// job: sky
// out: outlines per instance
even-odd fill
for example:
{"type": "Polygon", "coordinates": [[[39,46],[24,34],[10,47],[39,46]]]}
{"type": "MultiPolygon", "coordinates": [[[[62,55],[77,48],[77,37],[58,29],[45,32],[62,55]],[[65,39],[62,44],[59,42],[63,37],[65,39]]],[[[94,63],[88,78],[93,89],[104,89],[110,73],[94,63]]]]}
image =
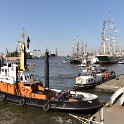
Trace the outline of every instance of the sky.
{"type": "Polygon", "coordinates": [[[35,50],[41,50],[41,53],[44,54],[46,49],[53,53],[57,50],[59,55],[71,55],[72,53],[73,40],[78,36],[83,39],[84,44],[86,41],[88,50],[97,50],[100,48],[101,42],[102,24],[103,20],[108,19],[109,11],[112,19],[113,18],[116,24],[118,30],[117,35],[118,33],[119,43],[122,50],[124,47],[124,18],[123,14],[124,10],[124,0],[0,0],[0,52],[6,53],[6,48],[11,52],[16,50],[17,45],[16,42],[21,40],[21,33],[23,32],[23,28],[25,29],[25,33],[30,37],[30,51],[32,52],[35,50]]]}

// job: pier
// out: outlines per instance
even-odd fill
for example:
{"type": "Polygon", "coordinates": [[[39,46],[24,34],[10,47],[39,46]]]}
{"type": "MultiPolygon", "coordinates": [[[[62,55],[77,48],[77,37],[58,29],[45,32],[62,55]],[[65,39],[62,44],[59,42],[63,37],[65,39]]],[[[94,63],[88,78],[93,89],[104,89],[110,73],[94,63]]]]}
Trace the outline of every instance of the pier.
{"type": "Polygon", "coordinates": [[[124,74],[122,75],[120,75],[115,78],[116,79],[109,80],[106,82],[97,86],[96,89],[97,90],[112,92],[113,94],[110,98],[110,100],[97,112],[93,115],[92,115],[88,118],[84,118],[70,114],[70,116],[71,116],[82,122],[82,124],[92,124],[90,123],[95,124],[124,124],[124,105],[123,107],[124,103],[124,74]]]}
{"type": "MultiPolygon", "coordinates": [[[[114,105],[110,106],[104,106],[103,109],[103,122],[102,120],[103,124],[123,124],[124,122],[124,115],[123,117],[124,113],[124,107],[122,107],[117,105],[114,105]]],[[[101,116],[99,111],[93,116],[95,117],[95,121],[98,122],[100,123],[98,124],[102,124],[99,122],[101,122],[100,117],[101,116]]]]}
{"type": "MultiPolygon", "coordinates": [[[[115,79],[107,81],[107,82],[100,85],[95,88],[98,90],[113,92],[113,94],[110,99],[110,100],[103,108],[103,114],[101,115],[100,112],[99,110],[95,115],[94,114],[95,120],[96,122],[101,122],[101,117],[102,115],[103,117],[103,124],[123,124],[124,122],[124,117],[123,119],[124,111],[124,105],[123,107],[124,101],[124,75],[120,75],[115,78],[115,79]]],[[[98,123],[100,124],[102,123],[98,123]]]]}
{"type": "Polygon", "coordinates": [[[101,84],[97,86],[96,85],[96,90],[98,90],[110,92],[114,92],[121,87],[123,87],[124,85],[124,74],[123,74],[121,75],[120,75],[115,78],[111,80],[106,81],[106,82],[101,84]]]}

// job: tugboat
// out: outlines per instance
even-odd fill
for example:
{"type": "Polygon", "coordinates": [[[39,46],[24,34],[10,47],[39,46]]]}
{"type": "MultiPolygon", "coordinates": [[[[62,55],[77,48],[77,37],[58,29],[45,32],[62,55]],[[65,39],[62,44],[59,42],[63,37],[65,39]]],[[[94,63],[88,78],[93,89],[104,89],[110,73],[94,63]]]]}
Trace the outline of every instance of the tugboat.
{"type": "Polygon", "coordinates": [[[8,63],[5,65],[1,66],[0,71],[0,101],[3,101],[16,104],[19,105],[39,108],[45,111],[56,111],[71,112],[89,114],[93,114],[99,110],[103,105],[103,104],[99,99],[97,95],[88,93],[80,92],[73,90],[64,91],[55,89],[50,89],[49,86],[49,53],[46,49],[45,58],[45,86],[43,86],[42,82],[38,80],[35,80],[30,72],[30,70],[27,65],[26,60],[26,49],[24,40],[26,36],[23,31],[22,36],[22,41],[20,42],[21,48],[20,52],[21,50],[20,64],[16,64],[8,63]]]}

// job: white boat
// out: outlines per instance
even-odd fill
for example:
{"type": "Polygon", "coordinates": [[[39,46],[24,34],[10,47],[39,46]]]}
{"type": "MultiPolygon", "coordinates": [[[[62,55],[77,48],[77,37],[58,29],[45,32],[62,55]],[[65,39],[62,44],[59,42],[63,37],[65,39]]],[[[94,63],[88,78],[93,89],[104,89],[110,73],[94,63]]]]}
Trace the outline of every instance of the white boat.
{"type": "Polygon", "coordinates": [[[124,61],[119,61],[118,64],[124,64],[124,61]]]}
{"type": "Polygon", "coordinates": [[[81,64],[77,66],[81,68],[86,68],[87,67],[86,64],[81,64]]]}
{"type": "Polygon", "coordinates": [[[84,89],[95,88],[98,83],[102,82],[103,78],[102,77],[102,73],[95,74],[91,73],[93,74],[89,73],[84,73],[84,75],[79,75],[81,76],[76,77],[76,81],[74,85],[74,88],[77,89],[84,89]]]}
{"type": "Polygon", "coordinates": [[[76,79],[76,83],[74,85],[74,89],[84,89],[95,88],[96,84],[96,83],[93,76],[78,76],[76,79]]]}
{"type": "Polygon", "coordinates": [[[63,59],[63,63],[67,63],[67,62],[66,58],[64,61],[63,59]]]}
{"type": "Polygon", "coordinates": [[[90,66],[82,65],[83,66],[79,66],[80,72],[78,76],[77,75],[76,80],[74,86],[75,89],[84,89],[95,88],[96,86],[97,85],[103,82],[104,76],[103,78],[103,73],[108,69],[104,67],[100,67],[99,65],[94,65],[90,66]]]}

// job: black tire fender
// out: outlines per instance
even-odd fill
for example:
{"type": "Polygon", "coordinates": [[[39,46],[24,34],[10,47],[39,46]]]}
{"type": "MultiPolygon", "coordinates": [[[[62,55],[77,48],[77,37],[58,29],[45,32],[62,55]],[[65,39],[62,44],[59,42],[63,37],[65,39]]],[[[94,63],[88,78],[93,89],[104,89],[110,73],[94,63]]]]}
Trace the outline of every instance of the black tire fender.
{"type": "Polygon", "coordinates": [[[50,107],[50,104],[48,103],[43,106],[43,110],[46,112],[49,111],[50,107]]]}
{"type": "Polygon", "coordinates": [[[6,100],[5,99],[6,95],[5,94],[1,94],[0,97],[0,101],[6,100]]]}
{"type": "Polygon", "coordinates": [[[25,103],[25,99],[21,99],[19,102],[20,105],[24,105],[25,103]]]}

